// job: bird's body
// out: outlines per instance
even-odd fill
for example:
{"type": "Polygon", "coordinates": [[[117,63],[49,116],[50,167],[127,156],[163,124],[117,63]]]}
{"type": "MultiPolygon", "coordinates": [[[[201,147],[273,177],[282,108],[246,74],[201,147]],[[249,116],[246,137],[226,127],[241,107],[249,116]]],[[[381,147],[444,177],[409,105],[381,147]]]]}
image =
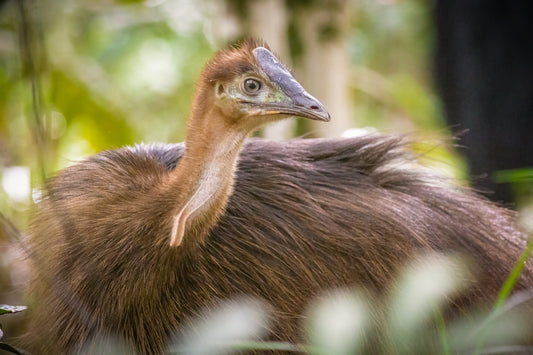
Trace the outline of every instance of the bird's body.
{"type": "MultiPolygon", "coordinates": [[[[169,200],[153,201],[151,193],[176,165],[183,152],[183,145],[144,146],[101,153],[85,162],[66,169],[49,184],[50,196],[36,225],[52,226],[58,229],[40,231],[52,239],[38,241],[44,245],[33,248],[47,253],[38,256],[50,262],[56,260],[61,263],[40,271],[44,286],[37,294],[47,307],[42,308],[42,321],[57,317],[59,321],[41,332],[42,339],[56,339],[58,333],[65,346],[81,344],[102,330],[126,338],[143,352],[161,352],[170,334],[186,326],[190,318],[206,307],[243,294],[257,296],[274,306],[278,324],[274,339],[300,341],[299,317],[309,301],[328,289],[351,286],[382,294],[392,286],[399,270],[415,257],[430,251],[461,252],[471,257],[479,276],[460,308],[476,302],[487,305],[493,300],[524,245],[523,240],[504,210],[451,185],[441,176],[429,174],[427,170],[401,167],[402,163],[414,163],[397,137],[370,136],[351,140],[299,140],[283,143],[252,139],[241,154],[234,190],[224,215],[203,244],[183,257],[182,250],[168,247],[168,230],[154,217],[169,200]],[[79,231],[91,230],[91,236],[76,238],[79,231]],[[330,184],[333,176],[337,184],[330,184]]],[[[528,270],[520,284],[531,284],[532,274],[528,270]]]]}
{"type": "MultiPolygon", "coordinates": [[[[312,298],[331,288],[353,286],[379,296],[386,294],[395,283],[398,271],[413,259],[430,251],[467,254],[478,272],[476,281],[450,309],[461,310],[473,303],[490,304],[525,244],[508,212],[451,183],[439,175],[420,169],[399,138],[375,136],[341,140],[297,140],[277,143],[253,138],[240,148],[249,130],[231,130],[231,120],[224,120],[223,128],[212,119],[190,122],[187,144],[143,146],[104,152],[65,169],[49,182],[30,234],[31,257],[36,271],[33,294],[38,305],[34,308],[27,346],[37,353],[77,352],[93,337],[114,336],[139,353],[162,353],[173,333],[179,333],[205,308],[240,295],[257,296],[272,305],[275,320],[269,339],[301,341],[301,319],[304,308],[312,298]],[[220,129],[233,133],[217,135],[220,129]]],[[[520,288],[532,283],[533,273],[527,269],[520,282],[520,288]]]]}

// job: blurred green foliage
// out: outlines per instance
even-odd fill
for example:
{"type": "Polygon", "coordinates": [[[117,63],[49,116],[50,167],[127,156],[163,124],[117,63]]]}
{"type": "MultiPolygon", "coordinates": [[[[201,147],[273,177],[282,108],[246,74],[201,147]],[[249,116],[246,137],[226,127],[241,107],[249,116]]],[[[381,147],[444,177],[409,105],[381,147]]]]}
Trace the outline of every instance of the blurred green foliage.
{"type": "Polygon", "coordinates": [[[510,183],[517,204],[521,209],[523,217],[522,224],[529,230],[533,230],[533,167],[525,168],[498,171],[494,173],[493,180],[498,183],[510,183]]]}
{"type": "Polygon", "coordinates": [[[384,129],[394,127],[395,116],[403,115],[409,118],[416,117],[415,128],[444,127],[437,96],[433,92],[431,76],[433,26],[430,2],[423,0],[399,1],[384,1],[362,0],[357,2],[350,38],[351,61],[357,66],[362,67],[376,74],[379,78],[373,77],[370,83],[365,82],[360,88],[356,79],[353,84],[364,94],[370,92],[375,100],[372,105],[364,95],[356,96],[355,108],[365,113],[357,117],[365,124],[384,129]],[[382,88],[378,91],[372,90],[372,84],[382,88]]]}

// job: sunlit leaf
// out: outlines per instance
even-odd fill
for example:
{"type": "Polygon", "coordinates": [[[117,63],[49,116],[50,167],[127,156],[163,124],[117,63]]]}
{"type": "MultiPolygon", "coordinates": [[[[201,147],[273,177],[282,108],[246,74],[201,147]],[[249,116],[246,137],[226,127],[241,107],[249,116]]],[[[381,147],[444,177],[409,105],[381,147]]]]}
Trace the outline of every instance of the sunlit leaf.
{"type": "Polygon", "coordinates": [[[2,304],[1,306],[0,304],[0,315],[10,313],[17,313],[25,310],[28,308],[25,306],[15,306],[2,304]]]}

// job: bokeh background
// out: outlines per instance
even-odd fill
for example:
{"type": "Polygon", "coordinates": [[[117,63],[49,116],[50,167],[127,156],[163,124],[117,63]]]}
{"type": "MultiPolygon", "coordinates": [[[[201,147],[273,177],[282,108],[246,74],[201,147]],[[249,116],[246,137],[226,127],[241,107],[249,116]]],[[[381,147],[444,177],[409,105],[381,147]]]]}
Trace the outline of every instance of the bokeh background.
{"type": "Polygon", "coordinates": [[[354,136],[374,132],[411,135],[418,143],[412,147],[428,158],[428,164],[478,189],[494,200],[521,211],[524,225],[531,220],[533,103],[533,48],[529,17],[533,9],[528,1],[456,0],[148,0],[141,1],[110,0],[0,0],[0,303],[17,303],[21,299],[17,289],[25,280],[25,270],[17,261],[23,252],[13,247],[13,243],[25,229],[33,202],[38,201],[43,181],[56,171],[97,152],[140,142],[176,142],[184,139],[185,125],[196,80],[203,66],[216,51],[247,37],[262,37],[294,72],[296,77],[311,94],[323,102],[333,116],[331,123],[323,124],[300,120],[286,121],[256,133],[270,139],[354,136]]]}

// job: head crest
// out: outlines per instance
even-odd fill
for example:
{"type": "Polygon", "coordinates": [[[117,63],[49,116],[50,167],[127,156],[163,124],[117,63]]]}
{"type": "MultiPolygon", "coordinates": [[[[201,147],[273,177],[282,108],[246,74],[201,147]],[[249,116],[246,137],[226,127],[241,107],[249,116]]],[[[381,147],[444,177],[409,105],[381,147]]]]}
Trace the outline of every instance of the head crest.
{"type": "Polygon", "coordinates": [[[225,81],[248,72],[254,71],[255,68],[258,67],[257,60],[254,55],[253,50],[258,47],[263,47],[269,49],[268,44],[262,40],[258,39],[248,39],[225,50],[219,51],[207,65],[204,71],[204,77],[208,82],[225,81]]]}

